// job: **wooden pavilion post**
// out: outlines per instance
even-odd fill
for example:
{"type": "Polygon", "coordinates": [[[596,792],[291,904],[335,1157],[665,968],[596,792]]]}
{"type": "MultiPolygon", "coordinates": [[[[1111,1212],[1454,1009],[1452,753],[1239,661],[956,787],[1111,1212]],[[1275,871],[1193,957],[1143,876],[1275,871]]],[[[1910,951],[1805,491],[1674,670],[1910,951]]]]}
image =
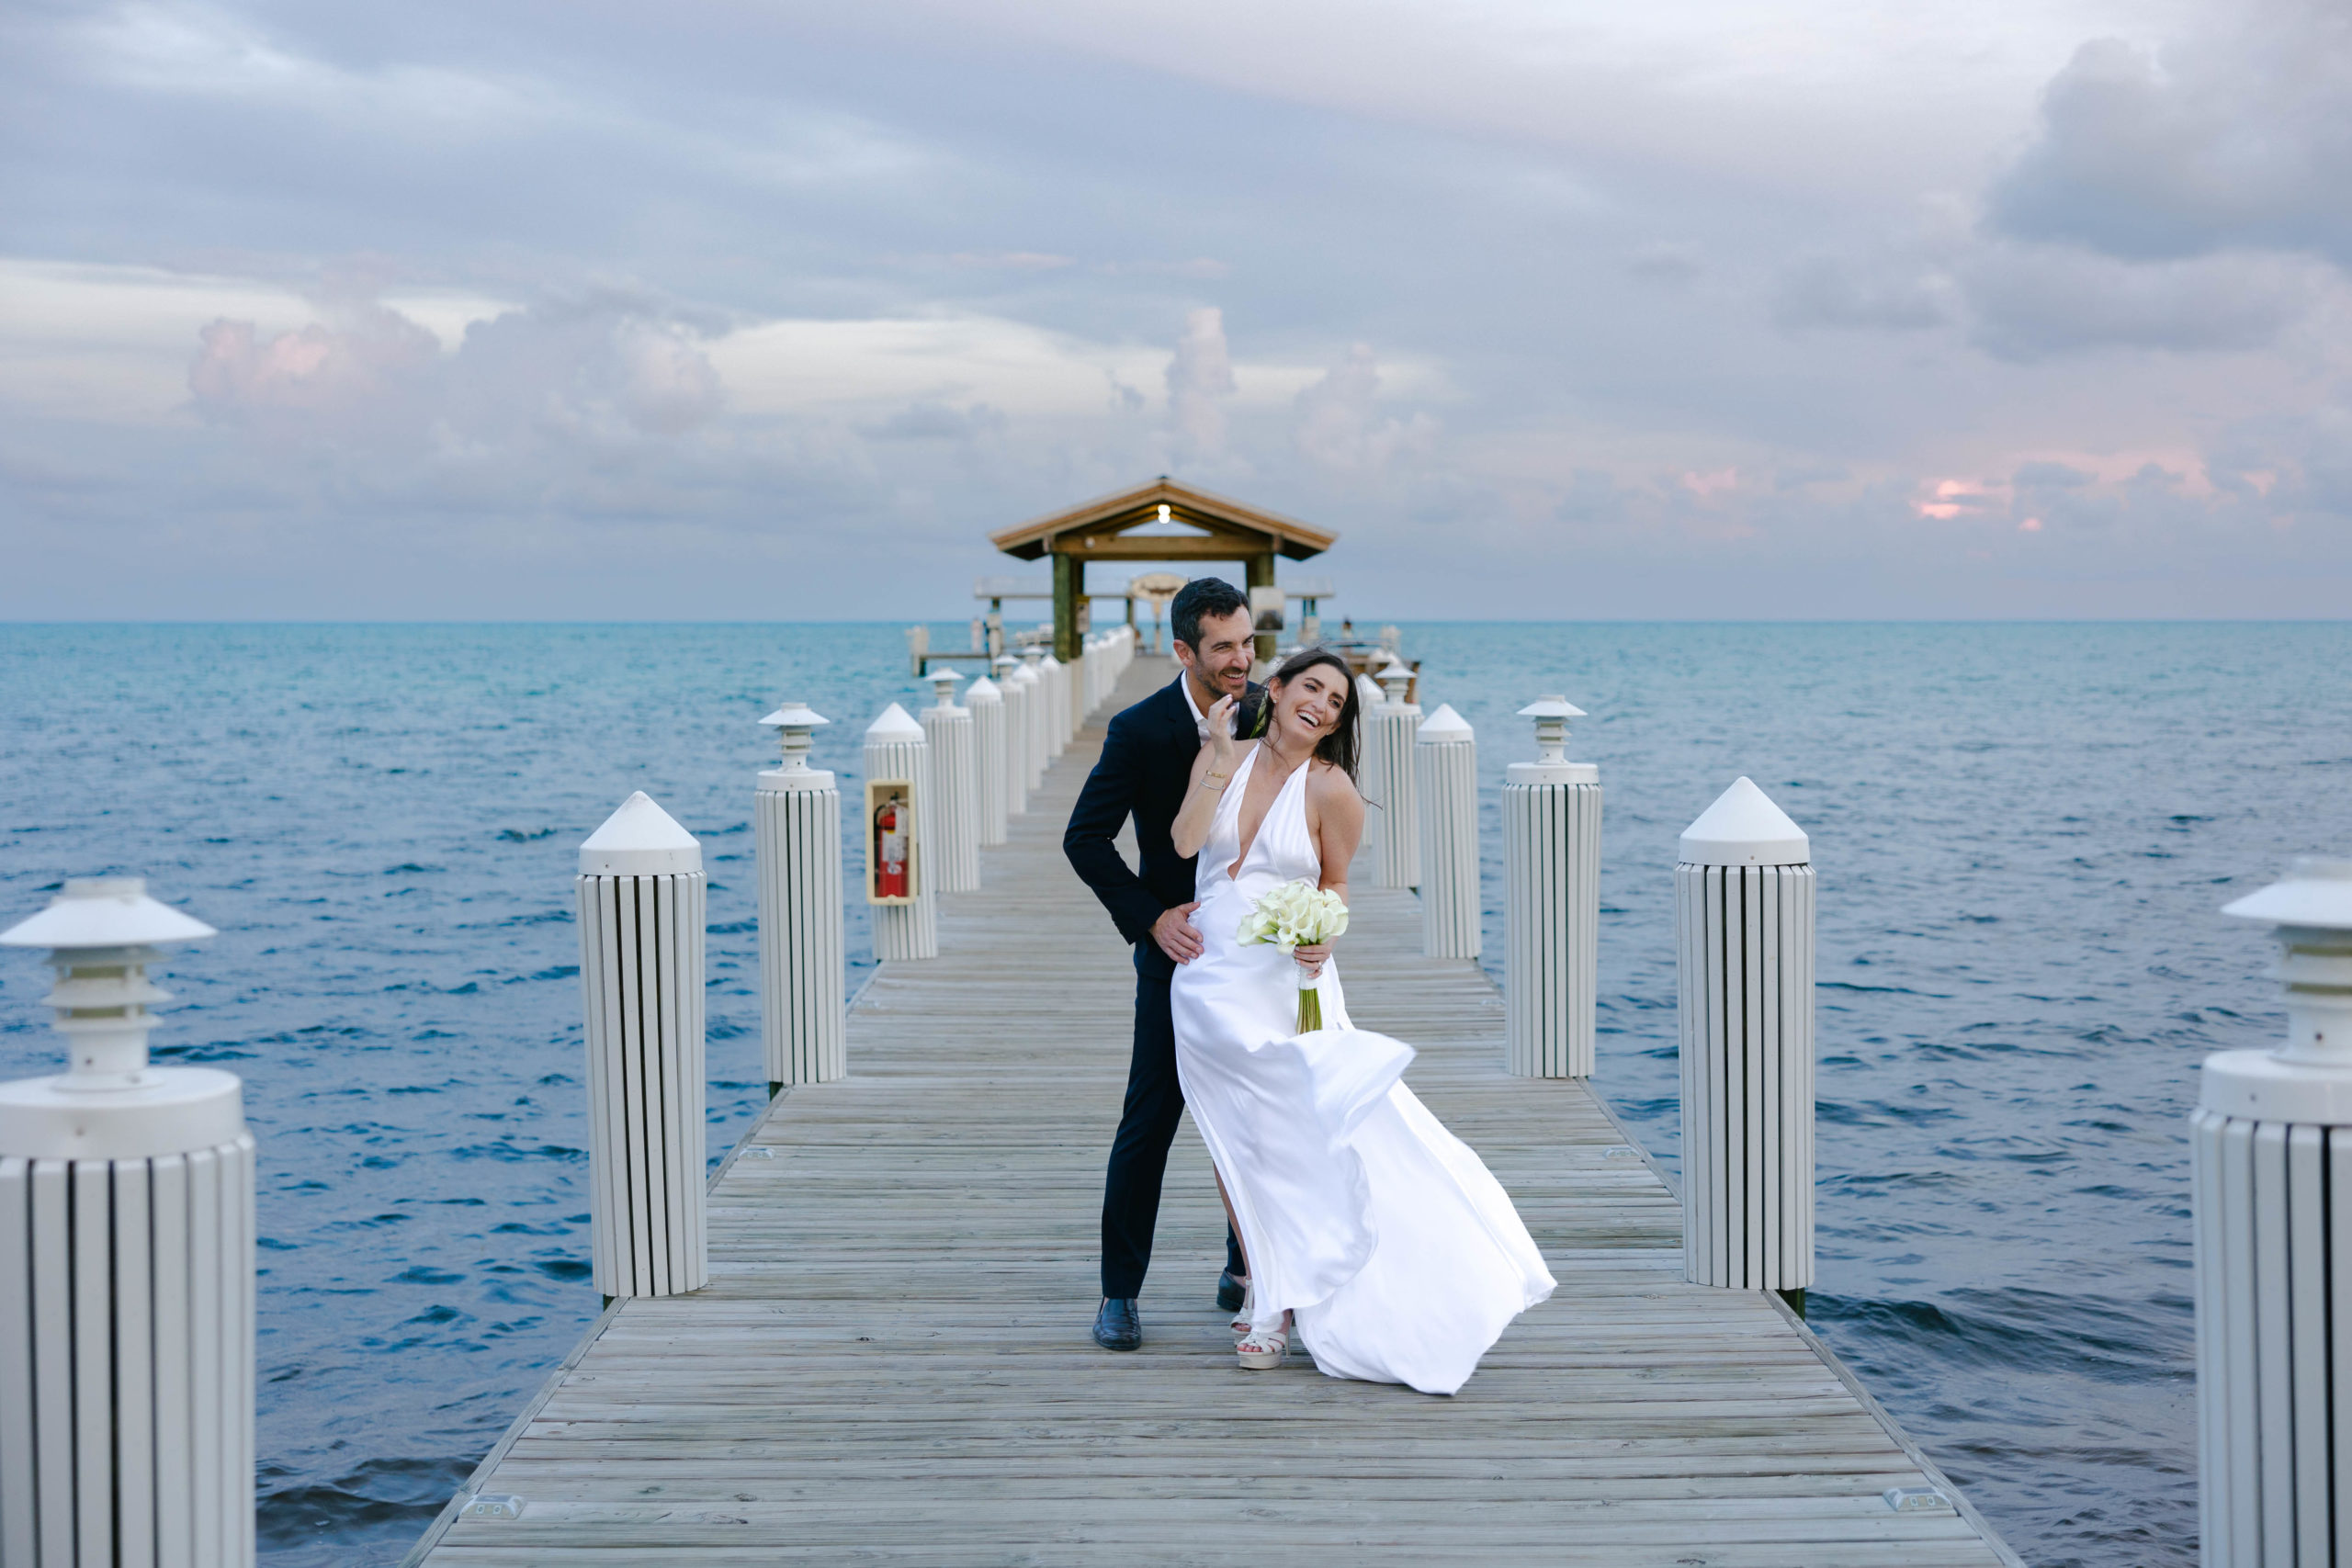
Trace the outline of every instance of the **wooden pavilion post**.
{"type": "Polygon", "coordinates": [[[1065,665],[1073,664],[1081,656],[1083,630],[1080,611],[1084,592],[1084,558],[1057,552],[1053,555],[1054,582],[1055,658],[1065,665]]]}
{"type": "MultiPolygon", "coordinates": [[[[1275,553],[1270,550],[1247,556],[1245,563],[1247,588],[1252,589],[1275,586],[1275,553]]],[[[1255,638],[1255,659],[1261,663],[1271,663],[1276,649],[1277,635],[1271,632],[1259,632],[1255,638]]]]}

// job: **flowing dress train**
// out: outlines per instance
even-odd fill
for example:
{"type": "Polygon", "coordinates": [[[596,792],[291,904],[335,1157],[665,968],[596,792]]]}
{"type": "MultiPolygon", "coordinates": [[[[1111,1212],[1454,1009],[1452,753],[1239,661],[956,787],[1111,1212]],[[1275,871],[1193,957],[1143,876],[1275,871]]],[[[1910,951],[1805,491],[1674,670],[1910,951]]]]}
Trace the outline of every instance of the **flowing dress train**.
{"type": "Polygon", "coordinates": [[[1228,783],[1198,863],[1195,925],[1204,952],[1175,972],[1171,994],[1177,1064],[1186,1102],[1225,1183],[1252,1274],[1254,1324],[1278,1327],[1285,1309],[1296,1314],[1296,1335],[1324,1373],[1451,1394],[1462,1385],[1512,1318],[1551,1295],[1555,1284],[1510,1199],[1473,1150],[1451,1134],[1400,1080],[1415,1052],[1405,1043],[1350,1023],[1335,960],[1317,981],[1325,1028],[1297,1033],[1295,962],[1281,948],[1238,942],[1240,921],[1261,894],[1288,880],[1320,881],[1320,856],[1305,818],[1306,766],[1285,780],[1239,867],[1238,806],[1262,747],[1252,747],[1228,783]]]}

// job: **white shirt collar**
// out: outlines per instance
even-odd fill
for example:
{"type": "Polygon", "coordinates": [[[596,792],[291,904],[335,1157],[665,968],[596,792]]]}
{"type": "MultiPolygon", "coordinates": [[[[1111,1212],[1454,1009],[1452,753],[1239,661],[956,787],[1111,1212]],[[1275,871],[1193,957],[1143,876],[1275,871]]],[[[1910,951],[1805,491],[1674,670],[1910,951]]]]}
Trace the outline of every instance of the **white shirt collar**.
{"type": "Polygon", "coordinates": [[[1204,744],[1209,738],[1208,722],[1191,693],[1188,674],[1181,670],[1176,680],[1195,725],[1197,738],[1204,744]]]}

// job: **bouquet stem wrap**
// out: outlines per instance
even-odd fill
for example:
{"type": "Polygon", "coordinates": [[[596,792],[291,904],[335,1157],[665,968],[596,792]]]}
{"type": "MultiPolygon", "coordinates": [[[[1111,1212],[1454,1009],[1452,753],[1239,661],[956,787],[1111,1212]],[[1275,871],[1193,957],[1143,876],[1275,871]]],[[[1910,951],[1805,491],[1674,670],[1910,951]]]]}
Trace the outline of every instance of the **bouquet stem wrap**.
{"type": "Polygon", "coordinates": [[[1318,988],[1319,976],[1310,976],[1302,966],[1298,971],[1297,1032],[1304,1033],[1323,1028],[1318,988]]]}
{"type": "MultiPolygon", "coordinates": [[[[1269,943],[1293,953],[1297,947],[1327,944],[1347,931],[1349,910],[1336,892],[1322,890],[1303,878],[1277,886],[1261,897],[1244,917],[1236,936],[1241,943],[1269,943]]],[[[1317,976],[1310,976],[1300,967],[1296,972],[1298,990],[1297,1032],[1305,1033],[1323,1027],[1317,976]]]]}

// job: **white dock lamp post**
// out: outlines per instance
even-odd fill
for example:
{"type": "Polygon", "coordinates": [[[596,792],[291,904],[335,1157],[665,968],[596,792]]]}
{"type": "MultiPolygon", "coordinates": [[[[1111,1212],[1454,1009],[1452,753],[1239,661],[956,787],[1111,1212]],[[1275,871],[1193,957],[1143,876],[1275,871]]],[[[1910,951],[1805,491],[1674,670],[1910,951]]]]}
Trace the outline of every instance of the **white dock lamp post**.
{"type": "Polygon", "coordinates": [[[831,722],[801,703],[787,701],[758,722],[779,732],[782,765],[757,775],[754,822],[758,886],[763,1054],[771,1098],[787,1086],[837,1080],[845,1077],[844,917],[842,900],[840,795],[832,773],[808,765],[814,732],[831,722]]]}
{"type": "Polygon", "coordinates": [[[1415,888],[1420,884],[1419,833],[1414,746],[1422,714],[1418,705],[1406,700],[1414,677],[1411,668],[1394,660],[1376,676],[1387,700],[1370,716],[1376,735],[1374,786],[1380,793],[1381,812],[1377,885],[1392,888],[1415,888]]]}
{"type": "Polygon", "coordinates": [[[1686,1279],[1698,1284],[1782,1293],[1799,1309],[1814,1274],[1815,1180],[1815,885],[1807,835],[1743,775],[1683,832],[1675,874],[1678,943],[1679,1058],[1685,1168],[1684,1235],[1686,1279]]]}
{"type": "Polygon", "coordinates": [[[707,1280],[705,1149],[705,942],[707,892],[699,843],[642,791],[633,793],[581,847],[576,882],[590,1103],[592,1268],[595,1288],[606,1298],[672,1295],[700,1288],[707,1280]]]}
{"type": "Polygon", "coordinates": [[[978,807],[978,844],[983,847],[1005,844],[1008,833],[1007,770],[1005,756],[1007,706],[1002,691],[995,681],[984,675],[975,679],[965,694],[966,705],[973,715],[974,759],[978,807]]]}
{"type": "Polygon", "coordinates": [[[1501,797],[1505,837],[1507,1061],[1511,1075],[1539,1077],[1590,1077],[1594,1068],[1601,791],[1596,764],[1566,760],[1568,721],[1586,716],[1561,694],[1551,694],[1519,710],[1519,716],[1534,719],[1539,756],[1535,761],[1510,763],[1501,797]]]}
{"type": "Polygon", "coordinates": [[[2352,1560],[2352,859],[2300,857],[2284,879],[2224,907],[2225,915],[2271,925],[2284,951],[2274,975],[2283,982],[2289,1023],[2283,1045],[2218,1053],[2203,1063],[2199,1104],[2190,1119],[2196,1269],[2199,1482],[2204,1562],[2211,1568],[2283,1568],[2352,1560]]]}
{"type": "Polygon", "coordinates": [[[168,998],[144,974],[162,944],[209,938],[214,930],[148,897],[141,878],[71,879],[47,908],[0,935],[0,946],[47,948],[59,980],[47,1000],[68,1045],[67,1073],[0,1085],[0,1565],[177,1562],[209,1568],[237,1568],[254,1562],[254,1145],[244,1125],[239,1077],[216,1068],[149,1065],[150,1005],[168,998]]]}
{"type": "Polygon", "coordinates": [[[978,785],[976,773],[974,720],[970,710],[955,703],[955,688],[963,677],[944,667],[927,676],[935,694],[935,705],[922,710],[920,719],[928,741],[938,796],[934,808],[932,863],[937,874],[936,888],[943,892],[968,892],[979,889],[978,839],[978,785]]]}
{"type": "Polygon", "coordinates": [[[1481,953],[1482,942],[1475,735],[1471,726],[1448,705],[1442,705],[1416,729],[1411,759],[1419,795],[1420,886],[1425,953],[1430,957],[1476,958],[1481,953]]]}
{"type": "Polygon", "coordinates": [[[1030,708],[1034,681],[1019,659],[1007,653],[994,660],[999,687],[1004,705],[1005,803],[1007,818],[1026,814],[1030,782],[1030,708]]]}

